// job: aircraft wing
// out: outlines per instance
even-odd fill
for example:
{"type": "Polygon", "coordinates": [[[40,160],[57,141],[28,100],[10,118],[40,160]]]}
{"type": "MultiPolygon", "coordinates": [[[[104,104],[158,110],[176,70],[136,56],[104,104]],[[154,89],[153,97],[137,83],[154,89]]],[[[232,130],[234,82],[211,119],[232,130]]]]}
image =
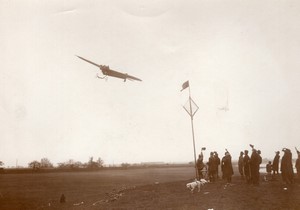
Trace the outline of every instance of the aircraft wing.
{"type": "Polygon", "coordinates": [[[142,81],[142,80],[136,77],[130,75],[126,75],[129,80],[133,80],[142,81]]]}
{"type": "Polygon", "coordinates": [[[123,73],[110,69],[104,73],[106,74],[106,75],[119,78],[126,80],[126,79],[133,80],[142,81],[142,80],[136,77],[129,75],[125,73],[123,73]]]}
{"type": "Polygon", "coordinates": [[[101,66],[97,64],[92,62],[93,61],[90,61],[82,57],[76,55],[77,57],[85,61],[98,67],[101,68],[101,66]]]}

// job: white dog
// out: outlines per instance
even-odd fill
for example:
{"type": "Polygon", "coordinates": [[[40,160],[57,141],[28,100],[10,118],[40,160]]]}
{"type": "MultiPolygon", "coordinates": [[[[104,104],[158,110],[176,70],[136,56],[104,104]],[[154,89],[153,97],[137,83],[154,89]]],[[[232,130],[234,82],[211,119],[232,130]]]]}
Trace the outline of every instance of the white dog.
{"type": "Polygon", "coordinates": [[[200,179],[200,180],[199,182],[196,178],[194,182],[189,182],[191,183],[186,184],[186,187],[191,190],[192,194],[196,188],[197,186],[198,188],[198,192],[200,192],[201,186],[202,186],[208,182],[204,179],[200,179]]]}

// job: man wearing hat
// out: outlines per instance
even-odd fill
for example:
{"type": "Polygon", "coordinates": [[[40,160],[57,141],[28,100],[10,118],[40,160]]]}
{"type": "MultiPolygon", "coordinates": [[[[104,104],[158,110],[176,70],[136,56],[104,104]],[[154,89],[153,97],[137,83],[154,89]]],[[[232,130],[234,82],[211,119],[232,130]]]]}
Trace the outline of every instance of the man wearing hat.
{"type": "Polygon", "coordinates": [[[219,157],[217,152],[215,151],[214,150],[214,155],[216,166],[216,170],[217,168],[216,173],[216,177],[218,180],[219,176],[219,166],[221,162],[220,158],[219,157]]]}
{"type": "Polygon", "coordinates": [[[252,153],[250,158],[250,162],[251,178],[252,184],[257,185],[259,185],[259,170],[262,159],[260,155],[260,150],[257,150],[252,147],[252,153]]]}
{"type": "Polygon", "coordinates": [[[250,183],[251,178],[250,167],[250,158],[248,154],[248,152],[250,151],[246,150],[244,152],[243,164],[244,168],[244,174],[246,178],[246,181],[249,185],[250,183]]]}
{"type": "Polygon", "coordinates": [[[278,151],[274,152],[276,153],[274,158],[273,161],[272,166],[273,174],[273,178],[276,178],[274,177],[276,173],[278,175],[279,168],[279,164],[280,154],[279,156],[280,152],[278,151]]]}
{"type": "Polygon", "coordinates": [[[215,155],[214,157],[214,152],[211,152],[210,155],[209,160],[207,164],[208,164],[208,173],[210,182],[215,182],[215,181],[217,177],[217,173],[218,165],[217,163],[215,155]]]}
{"type": "Polygon", "coordinates": [[[199,154],[196,164],[198,176],[199,180],[204,178],[202,171],[205,165],[204,166],[203,159],[203,154],[201,150],[201,154],[199,154]]]}
{"type": "Polygon", "coordinates": [[[243,179],[244,173],[244,168],[243,170],[244,166],[243,156],[244,154],[241,150],[238,162],[238,166],[239,172],[243,179]]]}
{"type": "Polygon", "coordinates": [[[294,174],[292,162],[292,155],[291,150],[287,148],[283,148],[282,150],[284,153],[284,154],[281,161],[281,173],[283,182],[287,183],[285,184],[290,184],[294,182],[294,174]]]}
{"type": "Polygon", "coordinates": [[[234,174],[231,160],[231,156],[229,152],[226,149],[225,155],[222,159],[221,163],[221,167],[223,175],[222,174],[223,178],[223,179],[227,181],[227,183],[231,183],[231,179],[233,174],[234,174]]]}

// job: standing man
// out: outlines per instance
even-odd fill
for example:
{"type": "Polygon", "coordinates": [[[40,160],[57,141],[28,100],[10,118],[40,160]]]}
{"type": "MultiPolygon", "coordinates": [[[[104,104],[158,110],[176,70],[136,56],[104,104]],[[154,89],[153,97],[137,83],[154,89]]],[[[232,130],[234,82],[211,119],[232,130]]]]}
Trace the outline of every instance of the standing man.
{"type": "Polygon", "coordinates": [[[203,173],[202,175],[202,170],[204,167],[203,158],[203,154],[201,151],[201,154],[199,154],[196,165],[198,173],[199,179],[199,180],[204,178],[203,173]]]}
{"type": "Polygon", "coordinates": [[[217,171],[216,169],[216,176],[218,180],[219,176],[219,172],[218,174],[219,170],[219,166],[221,162],[221,161],[219,157],[217,152],[215,151],[214,150],[214,155],[216,163],[216,167],[217,171]]]}
{"type": "Polygon", "coordinates": [[[208,166],[208,177],[210,182],[212,182],[213,176],[213,163],[214,165],[213,160],[214,162],[213,157],[213,152],[210,152],[210,156],[207,164],[208,166]]]}
{"type": "Polygon", "coordinates": [[[251,180],[254,185],[259,185],[259,171],[260,165],[262,161],[262,159],[260,155],[260,150],[257,151],[252,145],[252,152],[250,160],[251,177],[251,180]]]}
{"type": "Polygon", "coordinates": [[[282,150],[284,153],[284,154],[282,158],[281,164],[281,168],[280,168],[282,176],[283,182],[287,183],[285,184],[290,184],[294,182],[294,175],[292,161],[292,154],[290,150],[290,149],[285,148],[282,150]]]}
{"type": "Polygon", "coordinates": [[[244,153],[245,154],[243,159],[244,169],[244,173],[246,180],[247,183],[250,184],[251,177],[250,166],[250,158],[248,154],[248,150],[245,150],[244,153]]]}
{"type": "Polygon", "coordinates": [[[214,152],[211,152],[210,155],[208,163],[208,173],[210,182],[215,182],[216,178],[217,170],[218,166],[215,155],[214,156],[214,152]]]}
{"type": "Polygon", "coordinates": [[[238,162],[238,166],[239,172],[243,179],[244,175],[244,165],[243,156],[244,154],[241,150],[238,162]]]}
{"type": "Polygon", "coordinates": [[[273,179],[276,179],[275,175],[278,175],[279,171],[278,173],[279,169],[279,164],[280,154],[279,156],[280,152],[278,151],[276,151],[275,157],[274,157],[272,165],[273,175],[273,179]]]}
{"type": "Polygon", "coordinates": [[[231,183],[231,179],[233,174],[234,174],[231,160],[231,156],[229,152],[226,149],[225,155],[222,159],[222,162],[221,167],[222,165],[223,178],[228,182],[226,183],[231,183]]]}

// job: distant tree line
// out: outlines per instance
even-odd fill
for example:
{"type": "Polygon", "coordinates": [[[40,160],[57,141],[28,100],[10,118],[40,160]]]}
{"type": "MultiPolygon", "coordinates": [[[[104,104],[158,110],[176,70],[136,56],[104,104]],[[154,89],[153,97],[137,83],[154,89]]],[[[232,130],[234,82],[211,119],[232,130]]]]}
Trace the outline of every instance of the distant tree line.
{"type": "Polygon", "coordinates": [[[28,164],[28,167],[33,169],[48,168],[53,168],[53,165],[48,158],[42,158],[40,162],[35,160],[33,161],[28,164]]]}
{"type": "MultiPolygon", "coordinates": [[[[70,159],[70,160],[64,162],[58,163],[58,167],[57,168],[65,169],[69,169],[84,168],[95,169],[103,167],[104,163],[104,161],[99,157],[95,162],[93,158],[94,157],[90,157],[88,161],[89,162],[84,163],[70,159]]],[[[48,158],[43,158],[39,161],[35,160],[29,163],[28,162],[28,167],[34,169],[32,170],[45,169],[50,169],[55,167],[53,165],[48,158]]],[[[1,162],[0,164],[1,166],[1,162]]]]}

